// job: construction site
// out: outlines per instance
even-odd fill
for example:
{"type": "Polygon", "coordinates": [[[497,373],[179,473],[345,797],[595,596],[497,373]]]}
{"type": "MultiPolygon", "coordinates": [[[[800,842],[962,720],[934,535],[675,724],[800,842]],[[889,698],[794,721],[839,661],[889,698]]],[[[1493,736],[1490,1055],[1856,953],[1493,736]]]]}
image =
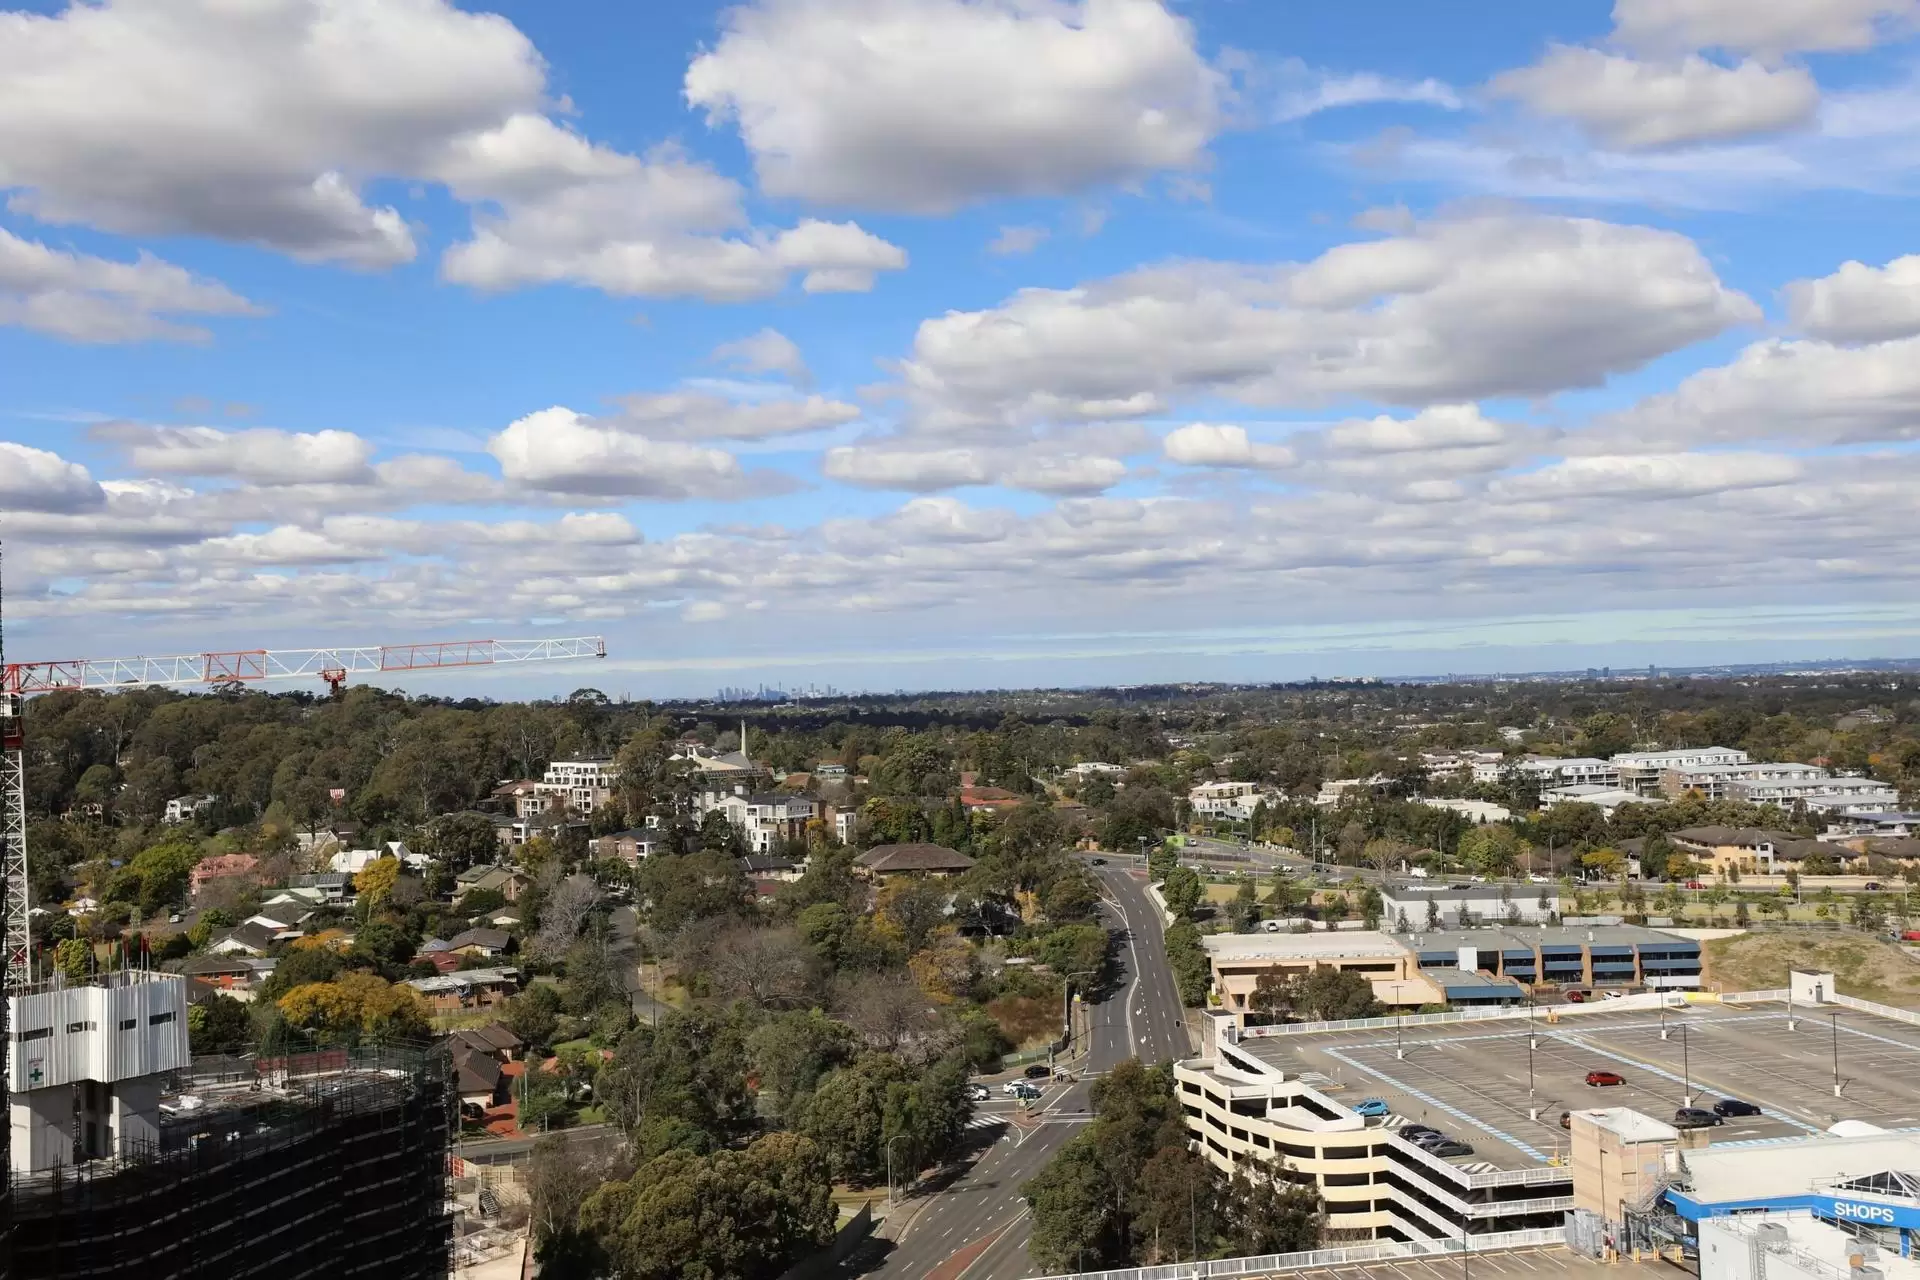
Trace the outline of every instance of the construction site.
{"type": "Polygon", "coordinates": [[[453,1228],[447,1174],[450,1113],[446,1055],[438,1049],[385,1045],[199,1064],[171,1075],[160,1097],[155,1138],[123,1141],[110,1155],[14,1175],[11,1275],[16,1279],[133,1275],[152,1278],[373,1276],[423,1280],[448,1274],[453,1228]]]}

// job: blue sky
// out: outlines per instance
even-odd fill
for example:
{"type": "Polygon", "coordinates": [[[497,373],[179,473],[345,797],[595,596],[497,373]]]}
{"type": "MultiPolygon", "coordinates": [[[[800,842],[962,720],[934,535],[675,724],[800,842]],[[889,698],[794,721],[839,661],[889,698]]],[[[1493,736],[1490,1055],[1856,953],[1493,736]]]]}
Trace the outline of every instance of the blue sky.
{"type": "MultiPolygon", "coordinates": [[[[601,686],[661,696],[767,681],[888,689],[1920,654],[1914,550],[1920,299],[1911,199],[1920,163],[1920,0],[1719,0],[1314,6],[1202,0],[754,0],[750,4],[454,6],[435,0],[118,0],[0,10],[0,510],[13,658],[512,635],[605,633],[601,686]]],[[[428,684],[512,693],[571,687],[580,673],[547,669],[428,684]]]]}

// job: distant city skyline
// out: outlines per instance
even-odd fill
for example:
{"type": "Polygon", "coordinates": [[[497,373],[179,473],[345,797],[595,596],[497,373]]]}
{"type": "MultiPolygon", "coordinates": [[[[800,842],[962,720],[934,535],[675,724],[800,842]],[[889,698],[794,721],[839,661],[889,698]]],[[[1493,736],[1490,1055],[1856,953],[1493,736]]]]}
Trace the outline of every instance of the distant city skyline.
{"type": "MultiPolygon", "coordinates": [[[[1920,658],[1920,258],[1912,207],[1920,172],[1920,22],[1912,0],[1617,0],[1296,6],[1133,0],[781,0],[653,5],[281,0],[248,16],[204,0],[0,0],[0,538],[6,540],[8,653],[15,658],[606,633],[610,654],[580,681],[666,697],[785,682],[840,688],[966,688],[1792,661],[1843,654],[1920,658]]],[[[571,668],[412,681],[422,689],[553,690],[571,668]]]]}

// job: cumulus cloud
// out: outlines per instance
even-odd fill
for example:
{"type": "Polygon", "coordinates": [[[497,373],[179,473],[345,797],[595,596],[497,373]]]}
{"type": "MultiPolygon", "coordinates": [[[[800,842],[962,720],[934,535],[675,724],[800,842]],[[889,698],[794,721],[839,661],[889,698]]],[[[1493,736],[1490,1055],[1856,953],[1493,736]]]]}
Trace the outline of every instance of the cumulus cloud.
{"type": "Polygon", "coordinates": [[[1920,20],[1920,5],[1913,0],[1619,0],[1614,0],[1614,39],[1633,48],[1668,54],[1716,47],[1771,58],[1797,52],[1838,52],[1863,50],[1884,39],[1911,32],[1920,20]]]}
{"type": "Polygon", "coordinates": [[[1418,405],[1501,395],[1539,395],[1600,383],[1611,375],[1760,316],[1751,300],[1723,285],[1693,242],[1673,232],[1576,218],[1498,212],[1422,223],[1404,235],[1339,246],[1306,264],[1181,262],[1066,289],[1027,288],[992,310],[951,313],[922,322],[901,375],[919,416],[935,425],[1011,422],[1149,413],[1185,396],[1219,394],[1258,404],[1310,403],[1347,396],[1418,405]]]}
{"type": "Polygon", "coordinates": [[[777,292],[798,271],[809,293],[870,290],[876,273],[904,268],[905,252],[853,224],[807,220],[779,233],[747,226],[739,185],[667,146],[641,158],[593,144],[539,116],[521,114],[497,130],[463,139],[439,171],[459,197],[497,207],[498,213],[478,215],[473,238],[449,249],[441,265],[445,278],[487,290],[566,281],[629,296],[694,296],[717,301],[747,300],[777,292]]]}
{"type": "Polygon", "coordinates": [[[1670,62],[1648,62],[1588,48],[1556,46],[1536,64],[1497,75],[1488,87],[1496,95],[1517,99],[1539,114],[1572,120],[1605,146],[1630,150],[1724,141],[1790,128],[1810,121],[1819,104],[1819,91],[1810,73],[1799,67],[1772,69],[1752,60],[1726,68],[1694,53],[1670,62]]]}
{"type": "Polygon", "coordinates": [[[1846,348],[1819,341],[1770,339],[1747,346],[1731,363],[1692,374],[1671,391],[1655,395],[1568,438],[1584,452],[1618,452],[1623,444],[1662,448],[1729,441],[1784,440],[1803,446],[1920,439],[1920,336],[1846,348]]]}
{"type": "Polygon", "coordinates": [[[159,339],[197,342],[209,336],[204,329],[169,318],[184,315],[259,315],[263,310],[216,282],[202,279],[180,267],[143,253],[133,262],[119,262],[63,250],[17,237],[0,227],[0,325],[15,325],[77,342],[114,343],[159,339]]]}
{"type": "Polygon", "coordinates": [[[567,494],[669,499],[721,496],[743,492],[745,477],[736,459],[725,451],[672,441],[654,440],[558,406],[519,418],[488,442],[508,484],[567,494]]]}
{"type": "Polygon", "coordinates": [[[820,430],[850,423],[862,417],[859,407],[816,395],[739,401],[697,391],[631,395],[619,398],[620,414],[608,423],[654,439],[712,439],[755,440],[820,430]]]}
{"type": "Polygon", "coordinates": [[[191,233],[268,246],[301,259],[380,269],[413,259],[418,248],[401,209],[369,203],[363,192],[379,178],[442,183],[475,208],[475,232],[442,261],[447,278],[487,289],[566,281],[618,294],[738,299],[775,293],[794,274],[813,292],[869,288],[875,272],[904,266],[902,251],[848,223],[804,222],[787,230],[753,226],[744,215],[739,185],[667,148],[640,157],[591,143],[547,117],[546,66],[527,38],[502,16],[466,13],[444,0],[272,0],[240,10],[221,0],[106,0],[51,15],[0,12],[0,187],[13,189],[8,207],[41,219],[136,234],[191,233]]]}
{"type": "Polygon", "coordinates": [[[1841,343],[1871,342],[1920,335],[1920,255],[1906,255],[1877,268],[1851,260],[1827,277],[1790,282],[1783,291],[1794,326],[1815,337],[1841,343]]]}
{"type": "Polygon", "coordinates": [[[1285,468],[1296,462],[1296,453],[1284,446],[1252,441],[1243,427],[1227,424],[1190,423],[1171,431],[1163,440],[1163,451],[1168,460],[1182,465],[1225,468],[1285,468]]]}
{"type": "Polygon", "coordinates": [[[1297,121],[1330,109],[1381,103],[1421,104],[1448,110],[1460,110],[1465,104],[1454,88],[1437,79],[1404,80],[1368,72],[1339,74],[1311,68],[1296,58],[1283,63],[1279,74],[1280,86],[1273,111],[1274,118],[1282,122],[1297,121]]]}
{"type": "Polygon", "coordinates": [[[90,428],[91,438],[123,448],[130,464],[141,471],[170,475],[226,478],[261,486],[370,483],[376,478],[370,463],[372,444],[353,433],[335,430],[301,434],[263,427],[233,431],[201,426],[165,426],[113,421],[90,428]]]}
{"type": "Polygon", "coordinates": [[[753,374],[777,373],[795,382],[803,383],[809,380],[810,375],[799,347],[790,338],[768,326],[747,337],[722,344],[714,349],[710,358],[742,372],[753,374]]]}
{"type": "Polygon", "coordinates": [[[1157,0],[760,0],[729,10],[720,41],[688,66],[686,98],[714,121],[737,124],[767,193],[830,204],[936,213],[996,195],[1057,195],[1199,167],[1222,119],[1227,82],[1196,50],[1192,28],[1157,0]]]}
{"type": "Polygon", "coordinates": [[[0,441],[0,510],[66,513],[95,509],[105,504],[105,495],[84,466],[65,460],[54,453],[7,441],[0,441]]]}

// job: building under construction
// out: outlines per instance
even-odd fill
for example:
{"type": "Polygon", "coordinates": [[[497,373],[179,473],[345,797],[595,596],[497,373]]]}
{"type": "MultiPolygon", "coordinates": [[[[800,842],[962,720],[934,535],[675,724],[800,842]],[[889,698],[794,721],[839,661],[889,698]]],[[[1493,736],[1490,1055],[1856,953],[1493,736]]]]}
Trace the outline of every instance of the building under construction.
{"type": "MultiPolygon", "coordinates": [[[[169,1075],[161,1092],[153,1137],[124,1137],[110,1153],[89,1157],[76,1137],[73,1160],[13,1176],[10,1280],[119,1276],[156,1280],[195,1277],[387,1277],[425,1280],[448,1275],[452,1230],[447,1178],[451,1112],[445,1051],[419,1047],[369,1046],[269,1058],[202,1061],[169,1075]]],[[[86,1104],[76,1091],[75,1114],[86,1104]]]]}

